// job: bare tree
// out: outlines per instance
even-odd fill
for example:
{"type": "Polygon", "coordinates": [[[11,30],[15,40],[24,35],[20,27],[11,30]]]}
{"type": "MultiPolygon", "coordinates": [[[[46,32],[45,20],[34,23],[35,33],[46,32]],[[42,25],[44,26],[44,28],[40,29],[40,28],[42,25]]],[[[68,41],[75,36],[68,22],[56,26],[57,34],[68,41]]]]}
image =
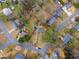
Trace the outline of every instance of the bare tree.
{"type": "Polygon", "coordinates": [[[24,11],[28,13],[33,10],[33,8],[37,5],[41,6],[42,2],[42,0],[20,0],[20,2],[22,6],[23,10],[26,10],[24,11]]]}

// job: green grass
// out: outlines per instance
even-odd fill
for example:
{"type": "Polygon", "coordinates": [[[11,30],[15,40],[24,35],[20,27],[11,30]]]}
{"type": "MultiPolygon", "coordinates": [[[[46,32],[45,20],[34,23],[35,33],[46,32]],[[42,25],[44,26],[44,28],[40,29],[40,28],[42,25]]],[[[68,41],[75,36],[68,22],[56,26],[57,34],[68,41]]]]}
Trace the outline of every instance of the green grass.
{"type": "Polygon", "coordinates": [[[52,30],[49,26],[47,30],[47,31],[43,33],[43,40],[46,42],[51,43],[55,43],[55,41],[52,37],[53,30],[52,32],[52,30]]]}
{"type": "Polygon", "coordinates": [[[48,43],[53,44],[56,42],[56,39],[53,38],[53,35],[50,35],[46,32],[44,32],[43,35],[43,40],[48,43]]]}
{"type": "Polygon", "coordinates": [[[79,3],[73,3],[74,6],[79,9],[79,3]]]}
{"type": "Polygon", "coordinates": [[[61,0],[59,0],[62,5],[66,4],[61,0]]]}
{"type": "Polygon", "coordinates": [[[76,39],[72,38],[69,43],[69,46],[72,48],[74,48],[74,44],[75,40],[76,39]]]}
{"type": "MultiPolygon", "coordinates": [[[[0,5],[0,12],[2,9],[9,7],[11,8],[11,6],[14,6],[15,8],[14,12],[17,14],[18,14],[18,11],[19,11],[19,6],[17,5],[15,6],[13,5],[13,3],[11,2],[11,0],[7,0],[5,3],[3,3],[0,5]],[[6,4],[7,1],[8,5],[6,4]],[[9,6],[8,6],[9,5],[9,6]]],[[[0,13],[0,15],[2,17],[2,19],[4,19],[4,22],[7,18],[3,13],[0,13]]],[[[13,17],[13,15],[11,17],[13,17]]]]}
{"type": "Polygon", "coordinates": [[[68,0],[68,2],[72,2],[72,0],[68,0]]]}
{"type": "Polygon", "coordinates": [[[49,26],[46,32],[50,35],[52,35],[53,31],[49,26]]]}

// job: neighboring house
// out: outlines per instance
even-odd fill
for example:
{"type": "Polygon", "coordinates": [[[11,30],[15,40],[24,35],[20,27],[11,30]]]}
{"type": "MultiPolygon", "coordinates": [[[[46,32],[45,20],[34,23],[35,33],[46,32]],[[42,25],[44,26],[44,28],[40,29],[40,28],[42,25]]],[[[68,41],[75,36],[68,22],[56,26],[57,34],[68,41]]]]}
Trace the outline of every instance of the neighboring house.
{"type": "Polygon", "coordinates": [[[79,24],[75,26],[75,29],[79,31],[79,24]]]}
{"type": "Polygon", "coordinates": [[[15,28],[19,27],[17,28],[22,28],[24,26],[23,22],[19,21],[18,19],[14,19],[13,24],[13,25],[15,28]]]}
{"type": "Polygon", "coordinates": [[[47,56],[49,55],[45,55],[45,56],[40,57],[40,59],[51,59],[47,56]]]}
{"type": "Polygon", "coordinates": [[[19,20],[14,20],[13,23],[13,27],[16,28],[18,27],[20,23],[19,24],[19,20]]]}
{"type": "Polygon", "coordinates": [[[62,15],[63,11],[62,8],[58,8],[60,9],[57,9],[52,17],[47,21],[48,25],[52,25],[57,19],[58,17],[62,15]]]}
{"type": "Polygon", "coordinates": [[[44,32],[44,29],[42,28],[37,28],[36,32],[44,32]]]}
{"type": "Polygon", "coordinates": [[[24,55],[20,54],[16,54],[16,55],[15,59],[26,59],[26,57],[24,55]]]}
{"type": "MultiPolygon", "coordinates": [[[[57,19],[58,17],[62,15],[64,9],[64,11],[69,15],[67,16],[71,16],[73,14],[69,11],[68,10],[72,5],[70,2],[68,3],[61,8],[61,7],[57,9],[52,17],[47,21],[48,25],[52,25],[57,19]]],[[[56,3],[60,3],[58,2],[60,1],[56,0],[56,3]]]]}
{"type": "Polygon", "coordinates": [[[57,51],[55,52],[53,52],[52,55],[52,59],[59,59],[59,52],[57,51]]]}
{"type": "Polygon", "coordinates": [[[41,26],[37,26],[36,32],[44,32],[46,30],[41,26]]]}
{"type": "Polygon", "coordinates": [[[9,16],[11,15],[13,11],[9,8],[4,8],[2,11],[4,15],[9,16]]]}
{"type": "Polygon", "coordinates": [[[59,0],[54,0],[58,8],[61,7],[62,7],[62,5],[59,0]]]}
{"type": "Polygon", "coordinates": [[[68,9],[72,6],[72,5],[71,1],[70,3],[69,1],[67,4],[62,7],[68,9]]]}
{"type": "Polygon", "coordinates": [[[0,3],[6,2],[6,0],[0,0],[0,3]]]}
{"type": "Polygon", "coordinates": [[[63,12],[66,12],[68,16],[71,16],[72,14],[72,12],[68,10],[72,5],[72,3],[70,2],[68,3],[61,8],[65,11],[63,12]]]}
{"type": "Polygon", "coordinates": [[[71,35],[69,33],[65,35],[67,36],[64,37],[64,43],[67,44],[71,39],[71,35]]]}
{"type": "Polygon", "coordinates": [[[75,11],[77,12],[73,14],[67,18],[60,24],[57,26],[56,31],[58,31],[58,32],[62,30],[67,24],[69,22],[73,19],[74,19],[75,16],[79,15],[79,10],[77,11],[75,11]]]}
{"type": "Polygon", "coordinates": [[[21,35],[26,36],[24,35],[28,35],[28,32],[23,31],[22,30],[21,35]]]}

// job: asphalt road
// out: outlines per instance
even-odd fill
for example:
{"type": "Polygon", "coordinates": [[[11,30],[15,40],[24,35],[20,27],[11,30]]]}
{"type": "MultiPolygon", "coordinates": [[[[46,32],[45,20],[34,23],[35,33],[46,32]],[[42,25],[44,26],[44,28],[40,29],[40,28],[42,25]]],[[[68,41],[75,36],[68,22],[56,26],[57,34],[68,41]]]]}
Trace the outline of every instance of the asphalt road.
{"type": "Polygon", "coordinates": [[[17,42],[17,40],[12,37],[8,31],[7,28],[2,20],[0,18],[0,28],[6,37],[7,37],[8,41],[13,42],[17,42]]]}
{"type": "Polygon", "coordinates": [[[66,19],[58,26],[57,25],[56,31],[60,32],[66,25],[73,17],[79,15],[79,9],[77,12],[66,19]]]}
{"type": "Polygon", "coordinates": [[[9,33],[4,23],[0,17],[0,28],[5,36],[6,38],[7,36],[7,42],[5,42],[5,45],[4,43],[1,47],[0,45],[0,50],[5,48],[9,46],[11,44],[19,44],[16,39],[13,38],[9,33]]]}
{"type": "Polygon", "coordinates": [[[19,45],[26,49],[36,51],[42,56],[45,55],[45,54],[49,48],[51,46],[47,44],[44,48],[39,49],[35,49],[37,48],[33,45],[29,43],[21,44],[15,39],[14,39],[8,31],[6,26],[0,17],[0,28],[3,32],[5,36],[6,38],[7,36],[7,42],[5,42],[1,47],[0,45],[0,50],[7,48],[8,46],[12,44],[19,45]]]}

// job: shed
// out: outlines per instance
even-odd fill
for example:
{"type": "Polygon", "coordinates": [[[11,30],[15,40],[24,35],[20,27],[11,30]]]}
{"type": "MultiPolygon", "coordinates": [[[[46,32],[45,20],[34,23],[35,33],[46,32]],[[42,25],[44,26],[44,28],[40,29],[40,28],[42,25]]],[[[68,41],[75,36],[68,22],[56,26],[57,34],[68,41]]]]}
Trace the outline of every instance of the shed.
{"type": "Polygon", "coordinates": [[[66,44],[70,41],[71,37],[72,36],[68,33],[64,38],[64,43],[66,44]]]}

